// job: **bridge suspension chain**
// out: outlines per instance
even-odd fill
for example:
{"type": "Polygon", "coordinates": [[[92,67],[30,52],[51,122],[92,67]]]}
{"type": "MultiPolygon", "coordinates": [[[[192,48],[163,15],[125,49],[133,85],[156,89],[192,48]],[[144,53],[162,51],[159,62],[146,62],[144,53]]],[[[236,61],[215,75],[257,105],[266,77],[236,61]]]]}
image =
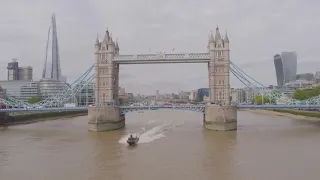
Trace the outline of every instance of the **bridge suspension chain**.
{"type": "Polygon", "coordinates": [[[306,104],[307,101],[302,101],[294,99],[291,99],[285,96],[274,92],[266,87],[260,83],[243,71],[233,63],[231,61],[230,64],[230,70],[234,75],[237,79],[239,79],[242,83],[255,92],[257,92],[261,95],[263,95],[267,97],[268,99],[273,100],[278,103],[289,104],[306,104]],[[254,84],[256,83],[257,85],[254,84]]]}

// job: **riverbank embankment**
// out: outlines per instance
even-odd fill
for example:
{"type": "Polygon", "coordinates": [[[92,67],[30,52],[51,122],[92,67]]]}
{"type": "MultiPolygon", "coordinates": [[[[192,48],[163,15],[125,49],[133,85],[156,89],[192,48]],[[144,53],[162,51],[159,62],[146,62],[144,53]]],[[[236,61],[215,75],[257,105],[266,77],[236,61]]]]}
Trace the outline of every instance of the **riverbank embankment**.
{"type": "Polygon", "coordinates": [[[300,120],[312,122],[319,122],[320,124],[320,112],[310,111],[299,110],[283,109],[246,109],[246,111],[247,111],[260,114],[278,116],[282,116],[297,120],[300,120]]]}
{"type": "Polygon", "coordinates": [[[35,123],[43,121],[54,120],[60,119],[63,118],[69,118],[79,116],[85,116],[88,114],[87,111],[71,111],[69,112],[45,112],[41,113],[25,114],[17,115],[13,116],[6,113],[0,113],[0,126],[9,126],[25,124],[35,123]]]}

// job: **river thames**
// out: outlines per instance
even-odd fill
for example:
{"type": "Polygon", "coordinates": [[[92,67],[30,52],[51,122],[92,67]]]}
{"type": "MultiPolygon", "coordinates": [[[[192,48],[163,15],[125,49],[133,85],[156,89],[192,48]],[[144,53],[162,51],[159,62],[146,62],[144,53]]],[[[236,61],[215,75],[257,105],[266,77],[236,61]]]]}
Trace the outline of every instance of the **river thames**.
{"type": "Polygon", "coordinates": [[[87,131],[87,117],[85,116],[11,127],[5,130],[0,130],[0,180],[7,180],[112,180],[246,180],[299,180],[303,179],[316,180],[320,179],[320,127],[315,124],[296,121],[288,118],[277,116],[256,114],[245,111],[238,111],[238,131],[220,132],[205,130],[202,123],[202,115],[198,113],[168,110],[159,110],[140,113],[130,113],[126,115],[126,128],[117,131],[97,133],[87,131]],[[128,147],[126,139],[130,133],[139,133],[140,137],[139,144],[135,147],[128,147]]]}

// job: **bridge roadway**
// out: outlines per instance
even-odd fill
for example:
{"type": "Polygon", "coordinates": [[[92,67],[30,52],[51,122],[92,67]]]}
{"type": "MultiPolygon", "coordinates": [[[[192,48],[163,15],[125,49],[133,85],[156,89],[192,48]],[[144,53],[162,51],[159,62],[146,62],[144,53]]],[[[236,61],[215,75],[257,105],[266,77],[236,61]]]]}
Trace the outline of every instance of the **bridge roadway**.
{"type": "Polygon", "coordinates": [[[127,55],[118,55],[114,57],[113,62],[117,63],[118,64],[151,64],[172,63],[207,63],[210,61],[210,57],[209,53],[183,53],[171,54],[160,53],[156,54],[147,54],[127,55]]]}
{"type": "MultiPolygon", "coordinates": [[[[159,106],[120,106],[121,112],[121,114],[124,114],[130,112],[142,110],[148,110],[165,109],[186,110],[204,113],[204,109],[206,105],[193,105],[165,106],[161,105],[159,106]]],[[[55,108],[57,107],[49,108],[18,108],[4,109],[0,109],[0,112],[51,112],[72,111],[87,111],[89,107],[85,106],[80,106],[82,107],[61,107],[55,108]]],[[[241,109],[295,109],[299,108],[304,109],[309,109],[320,108],[320,105],[248,105],[240,104],[236,106],[241,109]]]]}

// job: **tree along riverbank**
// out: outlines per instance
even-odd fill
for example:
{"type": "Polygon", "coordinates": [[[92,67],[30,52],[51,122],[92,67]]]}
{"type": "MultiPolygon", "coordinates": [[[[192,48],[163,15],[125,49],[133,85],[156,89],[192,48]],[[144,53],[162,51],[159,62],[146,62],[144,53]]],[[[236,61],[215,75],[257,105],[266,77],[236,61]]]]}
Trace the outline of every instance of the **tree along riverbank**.
{"type": "Polygon", "coordinates": [[[247,111],[248,111],[261,114],[270,115],[282,116],[290,118],[297,120],[301,120],[313,122],[319,122],[320,124],[320,112],[308,111],[300,110],[282,109],[247,109],[247,111]]]}
{"type": "Polygon", "coordinates": [[[86,111],[71,111],[69,112],[48,112],[40,113],[28,114],[14,115],[16,116],[9,115],[6,113],[0,113],[0,127],[3,126],[9,126],[25,124],[35,123],[43,121],[51,120],[55,120],[63,118],[67,118],[79,116],[85,116],[89,113],[86,111]]]}

